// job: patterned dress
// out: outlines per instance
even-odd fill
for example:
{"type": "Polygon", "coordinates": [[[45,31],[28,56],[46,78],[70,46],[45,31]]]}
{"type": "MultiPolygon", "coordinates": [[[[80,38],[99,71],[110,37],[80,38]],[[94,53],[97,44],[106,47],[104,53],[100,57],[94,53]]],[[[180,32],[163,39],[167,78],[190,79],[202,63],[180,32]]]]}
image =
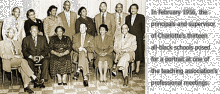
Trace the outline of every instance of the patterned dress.
{"type": "MultiPolygon", "coordinates": [[[[50,72],[52,76],[55,76],[57,74],[64,74],[71,73],[72,71],[72,67],[71,58],[70,54],[68,54],[62,57],[59,57],[53,54],[51,54],[50,65],[50,72]]],[[[66,51],[67,50],[71,51],[72,43],[69,37],[63,35],[62,39],[61,40],[56,36],[51,37],[51,40],[49,45],[50,49],[50,51],[53,50],[57,52],[62,53],[66,51]]]]}

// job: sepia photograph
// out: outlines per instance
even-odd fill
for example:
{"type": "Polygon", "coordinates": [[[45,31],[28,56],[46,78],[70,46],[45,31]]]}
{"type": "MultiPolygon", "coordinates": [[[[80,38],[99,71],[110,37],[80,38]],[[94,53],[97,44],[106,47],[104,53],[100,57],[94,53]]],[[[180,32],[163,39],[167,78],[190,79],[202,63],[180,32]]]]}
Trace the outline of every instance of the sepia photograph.
{"type": "Polygon", "coordinates": [[[0,3],[0,93],[5,94],[82,94],[144,94],[147,92],[145,72],[145,41],[146,0],[2,0],[0,3]]]}

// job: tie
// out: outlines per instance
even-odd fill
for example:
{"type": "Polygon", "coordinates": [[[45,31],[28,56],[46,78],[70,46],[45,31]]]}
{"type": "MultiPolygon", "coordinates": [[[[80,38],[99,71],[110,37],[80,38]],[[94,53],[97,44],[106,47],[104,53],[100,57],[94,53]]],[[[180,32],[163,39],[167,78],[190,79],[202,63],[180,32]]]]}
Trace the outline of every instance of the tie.
{"type": "Polygon", "coordinates": [[[119,13],[119,25],[121,25],[121,15],[119,13]]]}
{"type": "Polygon", "coordinates": [[[35,36],[34,38],[35,48],[37,45],[37,40],[35,36]]]}
{"type": "Polygon", "coordinates": [[[104,18],[104,12],[102,15],[102,24],[104,24],[105,23],[104,18]]]}
{"type": "Polygon", "coordinates": [[[15,56],[16,54],[15,46],[13,42],[14,41],[11,41],[12,45],[12,49],[15,56]]]}

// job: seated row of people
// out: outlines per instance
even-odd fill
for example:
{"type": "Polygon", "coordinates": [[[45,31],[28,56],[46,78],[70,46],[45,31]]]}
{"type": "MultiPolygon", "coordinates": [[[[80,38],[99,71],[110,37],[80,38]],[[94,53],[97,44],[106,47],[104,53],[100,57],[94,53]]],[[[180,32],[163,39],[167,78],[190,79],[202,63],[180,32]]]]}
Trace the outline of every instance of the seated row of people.
{"type": "MultiPolygon", "coordinates": [[[[38,26],[38,35],[42,35],[46,36],[47,42],[47,43],[51,42],[49,38],[55,34],[56,34],[54,31],[57,26],[61,26],[65,28],[65,32],[64,35],[69,37],[73,43],[76,38],[73,40],[75,34],[80,32],[80,26],[82,23],[86,25],[87,29],[86,32],[94,37],[97,36],[95,35],[100,35],[99,30],[99,26],[102,24],[106,24],[108,28],[108,32],[105,34],[109,36],[115,37],[120,34],[121,34],[121,27],[123,24],[127,24],[129,29],[129,33],[130,33],[136,36],[137,44],[137,49],[135,52],[136,74],[140,73],[139,72],[139,68],[140,62],[144,61],[144,42],[145,22],[146,21],[142,19],[145,19],[144,15],[140,14],[138,14],[138,10],[139,8],[137,4],[133,4],[129,7],[128,11],[130,15],[126,13],[123,12],[123,5],[122,3],[118,3],[115,7],[115,13],[109,13],[107,10],[107,3],[105,2],[101,2],[99,6],[100,13],[99,13],[93,18],[88,17],[87,14],[87,9],[84,7],[80,7],[78,11],[79,18],[77,18],[76,12],[70,11],[71,2],[67,0],[63,4],[64,11],[63,11],[57,15],[57,7],[53,5],[50,6],[47,12],[47,16],[42,22],[41,20],[36,18],[35,15],[37,15],[33,9],[29,9],[26,14],[27,18],[29,19],[24,22],[19,16],[20,16],[20,9],[17,7],[13,8],[12,12],[12,16],[5,19],[4,20],[2,30],[2,34],[4,41],[6,38],[5,33],[8,28],[14,28],[15,32],[15,35],[13,39],[19,41],[20,45],[22,42],[23,38],[30,35],[31,26],[34,25],[38,26]],[[25,35],[26,32],[26,36],[25,35]]],[[[32,57],[28,58],[29,56],[24,57],[28,59],[29,59],[30,63],[32,57]]],[[[44,60],[44,58],[43,57],[42,62],[48,62],[48,60],[44,60]]],[[[132,65],[132,72],[134,69],[134,62],[132,65]]],[[[42,79],[47,79],[47,77],[42,77],[42,79]]],[[[31,64],[31,68],[33,68],[33,64],[31,64]]],[[[47,53],[50,52],[47,49],[47,53]]],[[[49,64],[48,64],[44,66],[51,65],[49,64]]],[[[91,56],[90,54],[87,56],[91,56]]],[[[102,78],[105,79],[107,78],[102,78]]]]}
{"type": "MultiPolygon", "coordinates": [[[[71,61],[71,56],[70,54],[73,48],[74,53],[73,57],[75,57],[72,62],[78,62],[78,68],[75,72],[76,79],[81,69],[83,72],[83,80],[84,86],[88,86],[89,63],[95,51],[96,55],[95,66],[98,67],[100,74],[100,82],[106,82],[107,80],[106,75],[107,69],[112,67],[114,59],[113,50],[116,52],[116,61],[118,61],[118,67],[116,68],[122,67],[124,79],[124,85],[128,85],[128,61],[135,58],[134,51],[137,49],[136,38],[134,35],[128,33],[129,28],[126,24],[122,25],[122,33],[115,37],[115,41],[111,36],[106,35],[108,31],[107,25],[101,24],[99,28],[100,34],[94,38],[92,35],[86,33],[87,28],[85,24],[80,24],[80,33],[75,34],[73,37],[73,41],[71,41],[70,37],[64,35],[65,29],[61,26],[56,27],[55,32],[55,36],[50,37],[49,45],[45,36],[39,35],[39,31],[36,25],[31,26],[30,35],[24,38],[20,46],[17,40],[12,40],[14,36],[14,31],[11,27],[7,31],[7,40],[1,42],[8,42],[9,45],[2,45],[1,50],[2,51],[1,56],[3,60],[3,70],[10,71],[10,67],[15,63],[19,66],[27,68],[26,72],[32,72],[30,73],[22,73],[25,71],[20,71],[22,76],[25,87],[27,87],[27,83],[29,77],[32,77],[33,71],[36,63],[42,63],[41,71],[42,69],[41,78],[42,87],[45,87],[43,83],[49,79],[49,71],[52,77],[57,76],[58,78],[58,85],[67,85],[66,78],[68,73],[72,73],[74,68],[73,69],[73,64],[71,61]],[[8,69],[4,69],[6,65],[8,69]],[[20,63],[15,61],[20,60],[20,63]],[[14,44],[16,48],[14,48],[14,44]],[[21,65],[24,64],[25,66],[21,65]],[[26,78],[24,76],[25,74],[26,78]]],[[[28,91],[32,92],[29,88],[28,91]]]]}

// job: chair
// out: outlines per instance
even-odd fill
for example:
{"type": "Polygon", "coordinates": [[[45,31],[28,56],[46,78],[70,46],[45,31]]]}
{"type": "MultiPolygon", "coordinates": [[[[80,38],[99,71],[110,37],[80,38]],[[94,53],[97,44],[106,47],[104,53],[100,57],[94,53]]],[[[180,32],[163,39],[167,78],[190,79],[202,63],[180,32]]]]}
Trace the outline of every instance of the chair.
{"type": "MultiPolygon", "coordinates": [[[[18,72],[17,74],[18,67],[11,67],[11,70],[15,70],[16,74],[16,77],[18,83],[18,72]]],[[[11,76],[11,85],[12,87],[13,83],[12,71],[10,72],[11,76]]],[[[3,81],[2,79],[3,83],[2,86],[4,84],[4,80],[5,76],[4,78],[5,74],[5,71],[3,69],[3,81]]]]}
{"type": "Polygon", "coordinates": [[[42,64],[39,64],[37,63],[33,65],[36,67],[38,67],[37,71],[37,75],[40,75],[41,74],[41,70],[40,66],[42,66],[42,64]]]}
{"type": "MultiPolygon", "coordinates": [[[[134,63],[134,60],[130,61],[129,60],[128,72],[130,76],[130,80],[132,77],[132,63],[134,63]]],[[[116,71],[116,75],[117,73],[116,78],[118,75],[118,71],[116,71]]]]}
{"type": "MultiPolygon", "coordinates": [[[[78,59],[77,54],[79,53],[73,52],[72,56],[71,61],[73,64],[76,64],[76,69],[74,70],[78,70],[78,61],[77,63],[78,59]]],[[[94,54],[93,58],[94,59],[89,60],[89,58],[87,58],[89,63],[91,63],[91,60],[93,60],[94,63],[95,57],[95,52],[93,52],[93,56],[94,54]]],[[[87,54],[88,54],[88,53],[87,52],[87,54]]]]}

